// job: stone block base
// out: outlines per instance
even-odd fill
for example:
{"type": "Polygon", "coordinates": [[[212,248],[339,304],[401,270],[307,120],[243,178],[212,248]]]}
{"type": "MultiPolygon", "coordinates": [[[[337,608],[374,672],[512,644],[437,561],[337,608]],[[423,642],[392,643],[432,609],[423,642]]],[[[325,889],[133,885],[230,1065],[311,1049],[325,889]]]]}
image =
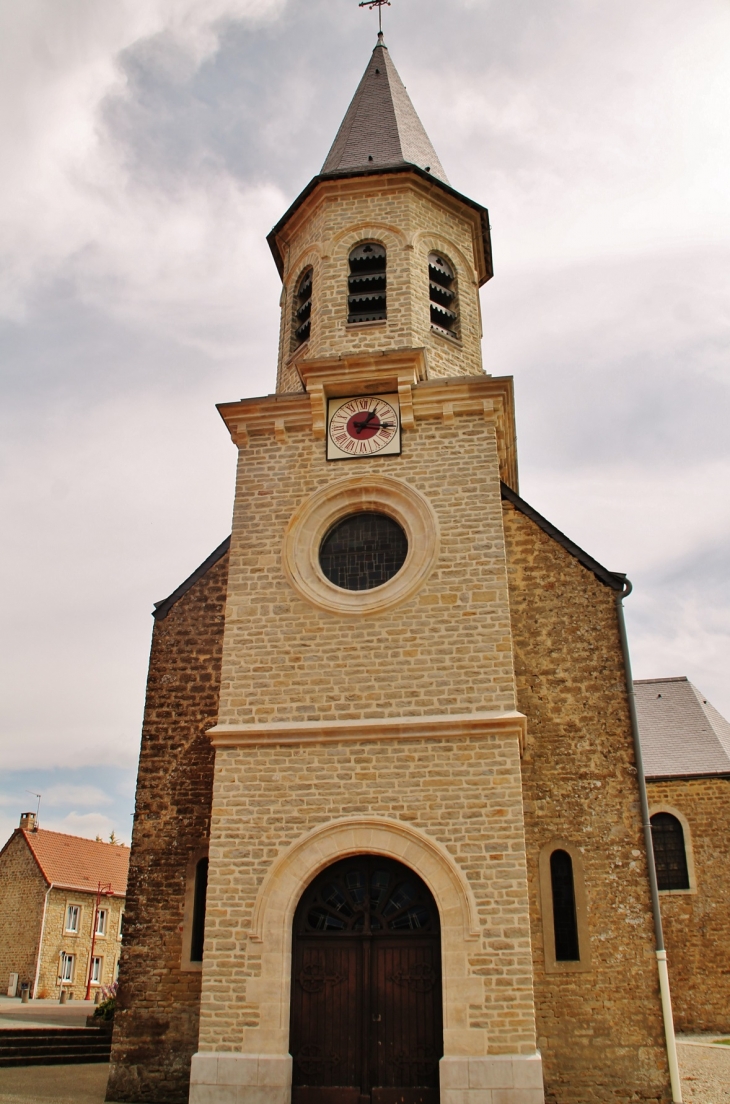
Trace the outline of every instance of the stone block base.
{"type": "MultiPolygon", "coordinates": [[[[290,1104],[291,1096],[292,1062],[290,1055],[268,1055],[217,1053],[196,1053],[192,1060],[189,1104],[290,1104]]],[[[441,1104],[544,1104],[541,1057],[537,1054],[529,1056],[512,1055],[477,1057],[445,1057],[440,1062],[441,1104]]]]}
{"type": "Polygon", "coordinates": [[[289,1055],[266,1055],[227,1053],[196,1053],[192,1058],[189,1104],[291,1104],[292,1060],[289,1055]]]}
{"type": "Polygon", "coordinates": [[[441,1059],[440,1066],[441,1104],[544,1104],[544,1095],[541,1058],[539,1054],[526,1056],[518,1055],[445,1057],[441,1059]]]}

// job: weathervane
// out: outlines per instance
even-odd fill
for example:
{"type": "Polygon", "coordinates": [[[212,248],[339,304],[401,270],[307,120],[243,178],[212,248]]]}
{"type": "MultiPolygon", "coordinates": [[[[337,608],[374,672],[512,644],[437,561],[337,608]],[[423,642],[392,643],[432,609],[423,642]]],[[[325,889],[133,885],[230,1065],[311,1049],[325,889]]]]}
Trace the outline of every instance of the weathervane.
{"type": "Polygon", "coordinates": [[[386,5],[391,7],[391,0],[360,0],[359,7],[367,7],[371,10],[377,6],[379,19],[379,36],[382,35],[382,7],[386,5]]]}

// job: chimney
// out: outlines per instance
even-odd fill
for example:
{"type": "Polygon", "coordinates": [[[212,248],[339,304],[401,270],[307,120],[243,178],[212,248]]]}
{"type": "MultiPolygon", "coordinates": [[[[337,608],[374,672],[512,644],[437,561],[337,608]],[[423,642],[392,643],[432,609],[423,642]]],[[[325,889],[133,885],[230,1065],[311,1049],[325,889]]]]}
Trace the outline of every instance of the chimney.
{"type": "Polygon", "coordinates": [[[37,831],[36,814],[32,812],[25,812],[21,814],[19,826],[21,830],[32,832],[37,831]]]}

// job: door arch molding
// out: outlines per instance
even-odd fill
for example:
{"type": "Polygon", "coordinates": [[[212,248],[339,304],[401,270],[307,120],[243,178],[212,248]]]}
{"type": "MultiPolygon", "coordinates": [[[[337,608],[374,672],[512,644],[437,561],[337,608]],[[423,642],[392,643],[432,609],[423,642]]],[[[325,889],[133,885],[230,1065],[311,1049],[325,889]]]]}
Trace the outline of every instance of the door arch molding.
{"type": "Polygon", "coordinates": [[[261,953],[261,975],[249,982],[250,999],[260,1002],[260,1051],[286,1053],[289,1030],[291,975],[291,935],[295,911],[301,896],[316,876],[336,859],[362,853],[384,855],[412,868],[426,883],[438,906],[441,928],[444,1053],[464,1053],[463,1009],[466,1005],[482,1001],[483,991],[482,979],[471,974],[468,961],[480,932],[476,902],[465,876],[445,847],[412,825],[390,819],[369,816],[341,818],[311,830],[290,845],[271,865],[259,890],[252,917],[251,942],[258,945],[261,953]]]}

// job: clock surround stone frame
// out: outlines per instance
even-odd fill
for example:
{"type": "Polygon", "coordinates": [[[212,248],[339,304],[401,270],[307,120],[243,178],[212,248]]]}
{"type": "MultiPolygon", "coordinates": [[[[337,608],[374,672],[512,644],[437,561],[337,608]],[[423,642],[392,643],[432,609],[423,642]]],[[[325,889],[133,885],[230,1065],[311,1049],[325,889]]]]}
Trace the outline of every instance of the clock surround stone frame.
{"type": "Polygon", "coordinates": [[[424,495],[403,481],[392,477],[356,474],[332,481],[304,500],[291,518],[285,533],[282,550],[282,566],[290,585],[305,601],[326,612],[344,616],[376,616],[410,599],[426,581],[434,567],[440,551],[440,529],[436,512],[424,495]],[[390,580],[370,590],[350,591],[339,588],[327,579],[318,563],[322,541],[333,525],[347,516],[358,512],[378,512],[390,517],[402,526],[408,541],[408,552],[403,566],[390,580]]]}

